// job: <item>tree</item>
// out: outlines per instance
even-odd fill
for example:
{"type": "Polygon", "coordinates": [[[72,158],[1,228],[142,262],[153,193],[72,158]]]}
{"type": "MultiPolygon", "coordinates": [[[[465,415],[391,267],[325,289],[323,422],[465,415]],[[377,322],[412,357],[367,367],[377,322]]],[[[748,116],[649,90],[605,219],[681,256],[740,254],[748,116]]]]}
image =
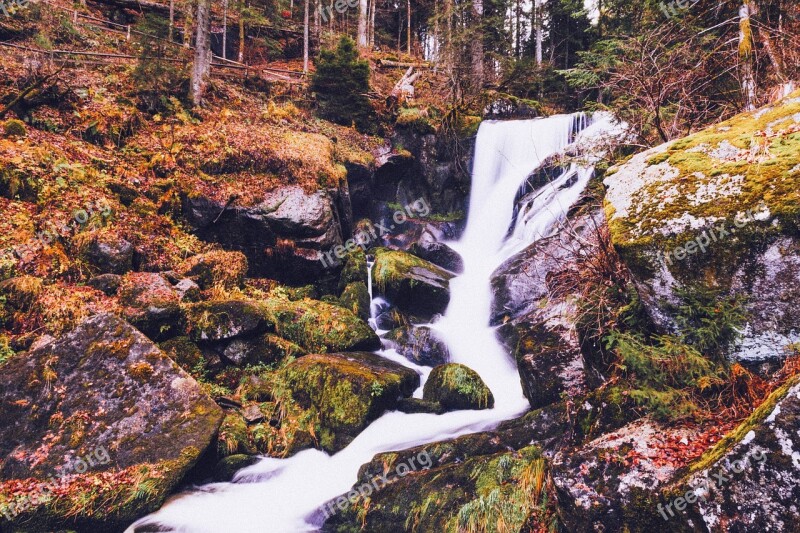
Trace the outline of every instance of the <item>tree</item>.
{"type": "Polygon", "coordinates": [[[369,100],[366,95],[369,91],[369,64],[359,58],[355,42],[347,36],[342,36],[335,51],[323,50],[320,54],[312,80],[311,89],[315,94],[319,108],[319,114],[324,118],[343,125],[355,125],[360,131],[371,131],[374,127],[374,114],[369,100]]]}
{"type": "Polygon", "coordinates": [[[364,49],[369,46],[369,4],[368,0],[359,0],[358,24],[357,31],[357,40],[359,48],[364,49]]]}
{"type": "Polygon", "coordinates": [[[753,71],[752,55],[753,51],[753,39],[751,21],[751,15],[754,9],[753,3],[745,0],[739,9],[739,43],[738,52],[741,74],[741,83],[744,102],[744,108],[747,110],[754,110],[756,98],[756,84],[753,71]]]}
{"type": "Polygon", "coordinates": [[[196,24],[195,53],[192,68],[190,87],[190,97],[194,106],[201,106],[203,100],[211,65],[212,55],[210,43],[211,15],[211,0],[198,0],[196,24]]]}

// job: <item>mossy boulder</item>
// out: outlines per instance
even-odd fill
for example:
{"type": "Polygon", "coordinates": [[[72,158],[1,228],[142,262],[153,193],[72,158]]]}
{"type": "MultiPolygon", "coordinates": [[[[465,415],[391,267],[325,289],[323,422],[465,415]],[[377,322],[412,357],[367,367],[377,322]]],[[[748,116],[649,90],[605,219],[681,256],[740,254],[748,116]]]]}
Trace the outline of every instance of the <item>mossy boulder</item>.
{"type": "Polygon", "coordinates": [[[242,252],[213,251],[207,253],[195,255],[187,259],[177,268],[177,272],[193,280],[203,289],[208,289],[216,286],[229,290],[233,288],[242,286],[248,270],[248,260],[242,252]]]}
{"type": "Polygon", "coordinates": [[[328,352],[374,350],[381,348],[380,339],[367,323],[348,309],[317,300],[305,299],[294,301],[278,297],[274,297],[264,301],[264,306],[271,320],[275,325],[275,332],[282,337],[296,343],[310,352],[328,352]]]}
{"type": "Polygon", "coordinates": [[[249,339],[234,339],[224,350],[223,354],[226,359],[237,366],[255,365],[261,363],[269,364],[279,362],[291,357],[297,358],[307,354],[306,350],[294,343],[272,333],[267,333],[255,338],[249,339]]]}
{"type": "Polygon", "coordinates": [[[138,329],[151,338],[159,340],[179,333],[183,323],[183,313],[180,303],[180,295],[164,275],[158,273],[142,272],[130,272],[122,277],[117,293],[123,317],[138,329]]]}
{"type": "Polygon", "coordinates": [[[306,413],[305,419],[313,428],[318,440],[317,447],[329,452],[335,452],[345,447],[372,421],[379,417],[383,412],[394,408],[400,398],[410,396],[420,383],[420,377],[412,370],[374,354],[362,352],[322,355],[318,354],[307,355],[288,365],[281,373],[284,388],[284,399],[306,413]]]}
{"type": "Polygon", "coordinates": [[[450,299],[449,288],[449,281],[453,278],[454,274],[418,257],[402,251],[379,248],[374,251],[375,257],[372,273],[375,290],[404,311],[424,319],[445,311],[450,299]]]}
{"type": "Polygon", "coordinates": [[[424,386],[423,399],[440,403],[443,407],[449,410],[470,409],[485,409],[494,407],[494,398],[491,392],[477,373],[464,365],[455,363],[450,363],[435,367],[431,372],[424,386]]]}
{"type": "Polygon", "coordinates": [[[124,274],[133,269],[134,249],[133,245],[121,236],[105,231],[88,233],[85,239],[80,239],[79,250],[82,258],[99,274],[124,274]]]}
{"type": "Polygon", "coordinates": [[[695,134],[648,150],[609,170],[605,183],[608,188],[605,204],[613,244],[634,275],[644,303],[656,323],[665,328],[675,328],[673,307],[679,304],[677,290],[695,286],[716,289],[747,298],[747,322],[738,326],[747,333],[733,355],[742,358],[782,358],[785,346],[797,341],[796,327],[800,319],[800,289],[796,281],[800,275],[800,134],[800,91],[776,104],[740,115],[695,134]]]}
{"type": "Polygon", "coordinates": [[[220,482],[228,482],[232,481],[238,471],[259,462],[259,458],[250,455],[242,454],[237,454],[225,457],[219,461],[215,467],[213,476],[215,481],[220,482]]]}
{"type": "Polygon", "coordinates": [[[432,328],[425,326],[416,326],[410,325],[405,327],[395,328],[383,337],[390,342],[397,352],[416,364],[428,366],[437,366],[448,362],[450,355],[446,344],[440,339],[432,328]]]}
{"type": "Polygon", "coordinates": [[[5,135],[11,137],[25,137],[27,133],[27,129],[24,122],[20,120],[16,119],[10,119],[5,121],[3,127],[5,135]]]}
{"type": "Polygon", "coordinates": [[[193,375],[199,374],[207,363],[200,348],[188,337],[183,336],[170,339],[159,344],[159,348],[179,366],[187,372],[193,375]]]}
{"type": "Polygon", "coordinates": [[[13,529],[37,530],[70,529],[95,530],[122,529],[133,520],[158,508],[210,445],[223,418],[220,408],[202,392],[196,381],[169,359],[152,342],[126,322],[108,313],[88,318],[72,332],[0,366],[0,509],[15,516],[13,529]],[[77,460],[93,455],[101,448],[107,451],[108,460],[73,468],[77,460]],[[60,473],[72,474],[59,483],[49,479],[60,473]],[[39,497],[37,505],[30,505],[30,495],[39,497]]]}
{"type": "Polygon", "coordinates": [[[230,339],[241,336],[250,336],[274,329],[275,326],[264,306],[259,302],[247,300],[220,300],[197,303],[185,306],[188,333],[194,340],[209,341],[216,341],[230,339]]]}
{"type": "Polygon", "coordinates": [[[360,248],[356,248],[356,250],[349,253],[346,258],[340,276],[338,291],[342,292],[349,284],[359,282],[366,284],[368,282],[367,261],[365,252],[360,248]]]}
{"type": "Polygon", "coordinates": [[[362,282],[352,282],[346,286],[339,299],[342,306],[351,311],[362,320],[367,321],[370,316],[370,300],[367,286],[362,282]]]}

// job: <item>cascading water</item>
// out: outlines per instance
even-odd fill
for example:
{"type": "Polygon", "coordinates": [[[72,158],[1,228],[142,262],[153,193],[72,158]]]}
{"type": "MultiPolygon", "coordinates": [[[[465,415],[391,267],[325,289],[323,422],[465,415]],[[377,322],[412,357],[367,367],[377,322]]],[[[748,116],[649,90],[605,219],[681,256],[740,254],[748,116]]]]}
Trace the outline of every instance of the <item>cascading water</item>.
{"type": "MultiPolygon", "coordinates": [[[[448,345],[452,360],[466,365],[478,372],[495,395],[495,406],[492,410],[452,412],[442,415],[390,412],[375,421],[343,450],[332,456],[318,450],[305,450],[288,459],[267,458],[239,472],[234,483],[214,483],[175,497],[156,513],[137,522],[128,530],[134,532],[137,525],[158,524],[161,531],[212,532],[292,532],[318,530],[323,518],[319,508],[330,500],[348,491],[356,481],[359,467],[377,454],[492,428],[502,421],[523,413],[529,405],[522,394],[519,376],[512,360],[499,343],[489,323],[491,300],[490,278],[493,271],[516,251],[551,231],[584,189],[590,169],[575,169],[583,178],[573,179],[563,176],[554,182],[544,185],[534,201],[525,208],[524,216],[518,217],[511,238],[506,238],[513,219],[516,194],[531,172],[548,157],[564,149],[589,122],[584,114],[575,114],[535,120],[482,123],[478,134],[473,171],[473,183],[466,230],[460,241],[449,244],[463,256],[464,273],[451,281],[451,300],[444,317],[433,326],[448,345]]],[[[423,384],[431,369],[412,364],[393,350],[382,350],[380,355],[419,371],[423,384]]],[[[380,306],[375,302],[373,315],[380,306]]],[[[414,395],[421,396],[421,387],[414,395]]]]}

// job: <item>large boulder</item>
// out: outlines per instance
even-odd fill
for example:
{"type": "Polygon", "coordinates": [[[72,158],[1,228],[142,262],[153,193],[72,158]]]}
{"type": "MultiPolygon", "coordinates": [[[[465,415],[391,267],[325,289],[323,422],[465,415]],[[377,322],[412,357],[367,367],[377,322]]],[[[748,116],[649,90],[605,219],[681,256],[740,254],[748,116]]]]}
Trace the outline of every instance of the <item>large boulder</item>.
{"type": "Polygon", "coordinates": [[[400,309],[422,319],[429,319],[435,314],[444,312],[450,300],[449,282],[455,275],[427,261],[402,251],[379,248],[374,251],[375,257],[372,273],[375,290],[389,300],[400,309]]]}
{"type": "Polygon", "coordinates": [[[395,348],[397,352],[418,365],[433,366],[441,365],[449,361],[449,351],[446,344],[440,339],[432,328],[425,326],[411,326],[395,328],[383,337],[395,348]]]}
{"type": "Polygon", "coordinates": [[[196,255],[187,259],[178,267],[177,272],[196,282],[203,290],[216,286],[229,290],[242,285],[248,270],[247,258],[240,252],[214,251],[196,255]]]}
{"type": "Polygon", "coordinates": [[[124,528],[125,524],[158,508],[210,445],[223,418],[220,409],[201,390],[196,382],[131,325],[112,315],[104,314],[89,318],[69,334],[12,358],[0,368],[0,508],[25,530],[81,529],[98,531],[124,528]],[[49,478],[65,475],[59,482],[49,478]]]}
{"type": "Polygon", "coordinates": [[[746,333],[732,355],[741,359],[782,358],[787,345],[800,340],[796,325],[800,322],[800,243],[797,238],[800,220],[800,136],[800,93],[795,93],[779,103],[753,112],[745,113],[693,135],[640,153],[619,167],[610,170],[604,182],[607,186],[606,207],[613,243],[632,272],[643,301],[653,319],[664,329],[676,329],[674,307],[680,304],[680,291],[711,288],[746,299],[745,310],[748,318],[737,326],[746,333]]]}
{"type": "Polygon", "coordinates": [[[363,352],[324,355],[314,354],[303,357],[287,366],[282,373],[288,397],[293,405],[304,414],[295,418],[308,421],[314,428],[318,447],[329,452],[335,452],[345,447],[372,421],[379,417],[383,412],[394,408],[400,398],[410,396],[419,385],[421,378],[412,370],[374,354],[363,352]]]}
{"type": "Polygon", "coordinates": [[[196,303],[186,306],[186,316],[188,333],[196,340],[209,341],[215,341],[231,339],[236,337],[251,336],[274,329],[274,323],[261,303],[248,300],[220,300],[196,303]]]}
{"type": "Polygon", "coordinates": [[[256,201],[245,205],[232,201],[217,201],[202,195],[188,196],[184,199],[183,210],[195,233],[203,240],[220,243],[225,249],[242,251],[248,258],[251,275],[268,277],[291,283],[308,283],[337,270],[337,265],[325,259],[325,255],[343,244],[343,236],[350,234],[352,214],[345,183],[340,189],[322,190],[309,193],[299,186],[282,186],[265,193],[256,201]]]}
{"type": "Polygon", "coordinates": [[[251,339],[234,339],[224,350],[224,357],[229,361],[238,366],[275,363],[290,357],[301,357],[307,353],[304,349],[292,342],[270,333],[251,339]]]}
{"type": "Polygon", "coordinates": [[[99,274],[124,274],[133,269],[134,253],[134,246],[123,238],[108,232],[101,231],[88,233],[86,238],[81,239],[79,246],[82,258],[87,261],[99,274]]]}
{"type": "Polygon", "coordinates": [[[448,363],[437,367],[432,370],[424,386],[423,399],[429,401],[440,403],[446,410],[473,409],[485,409],[494,407],[494,397],[477,372],[463,365],[454,363],[448,363]]]}

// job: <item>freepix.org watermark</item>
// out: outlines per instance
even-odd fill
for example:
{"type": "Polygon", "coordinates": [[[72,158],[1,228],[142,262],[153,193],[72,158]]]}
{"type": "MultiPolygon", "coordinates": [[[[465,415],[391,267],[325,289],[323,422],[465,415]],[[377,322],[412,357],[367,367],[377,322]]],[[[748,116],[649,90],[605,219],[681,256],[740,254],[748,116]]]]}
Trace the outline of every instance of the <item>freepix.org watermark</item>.
{"type": "MultiPolygon", "coordinates": [[[[390,480],[391,471],[375,477],[371,481],[366,482],[352,489],[348,493],[328,502],[322,509],[326,519],[340,511],[344,511],[350,506],[356,504],[359,499],[368,497],[374,492],[386,485],[390,480]]],[[[397,478],[402,478],[414,471],[427,470],[433,465],[433,461],[428,452],[423,450],[416,455],[411,457],[400,463],[395,467],[394,472],[397,478]]]]}
{"type": "Polygon", "coordinates": [[[393,213],[391,222],[386,222],[387,227],[380,223],[367,223],[366,227],[356,232],[353,238],[348,240],[342,245],[338,245],[322,255],[320,260],[325,268],[332,266],[338,266],[348,253],[356,251],[359,247],[366,251],[371,244],[404,224],[409,218],[427,216],[430,212],[430,206],[424,198],[420,198],[393,213]]]}
{"type": "Polygon", "coordinates": [[[737,474],[741,474],[744,470],[751,466],[751,459],[761,464],[765,462],[767,458],[766,454],[760,450],[758,450],[751,454],[746,454],[743,459],[731,462],[728,468],[721,468],[714,473],[708,472],[706,478],[701,486],[688,491],[682,496],[676,498],[663,506],[660,502],[657,506],[659,512],[665,521],[675,516],[675,512],[671,509],[674,507],[676,511],[682,512],[686,510],[687,506],[695,503],[699,500],[705,502],[707,497],[714,488],[721,489],[737,474]]]}
{"type": "Polygon", "coordinates": [[[110,462],[110,455],[104,446],[99,446],[84,457],[78,457],[70,461],[63,466],[58,474],[58,478],[51,476],[47,482],[39,485],[39,492],[29,496],[25,496],[14,502],[0,507],[0,511],[5,517],[9,521],[29,509],[49,500],[52,491],[65,483],[67,477],[76,474],[81,474],[98,465],[104,465],[110,462]]]}
{"type": "Polygon", "coordinates": [[[688,240],[684,244],[666,252],[658,252],[669,266],[673,265],[675,261],[682,261],[695,254],[707,252],[712,245],[728,238],[738,230],[755,221],[763,221],[768,219],[770,215],[769,209],[763,201],[755,209],[751,209],[744,213],[740,213],[733,219],[733,227],[724,222],[715,225],[711,228],[704,231],[694,239],[688,240]]]}

